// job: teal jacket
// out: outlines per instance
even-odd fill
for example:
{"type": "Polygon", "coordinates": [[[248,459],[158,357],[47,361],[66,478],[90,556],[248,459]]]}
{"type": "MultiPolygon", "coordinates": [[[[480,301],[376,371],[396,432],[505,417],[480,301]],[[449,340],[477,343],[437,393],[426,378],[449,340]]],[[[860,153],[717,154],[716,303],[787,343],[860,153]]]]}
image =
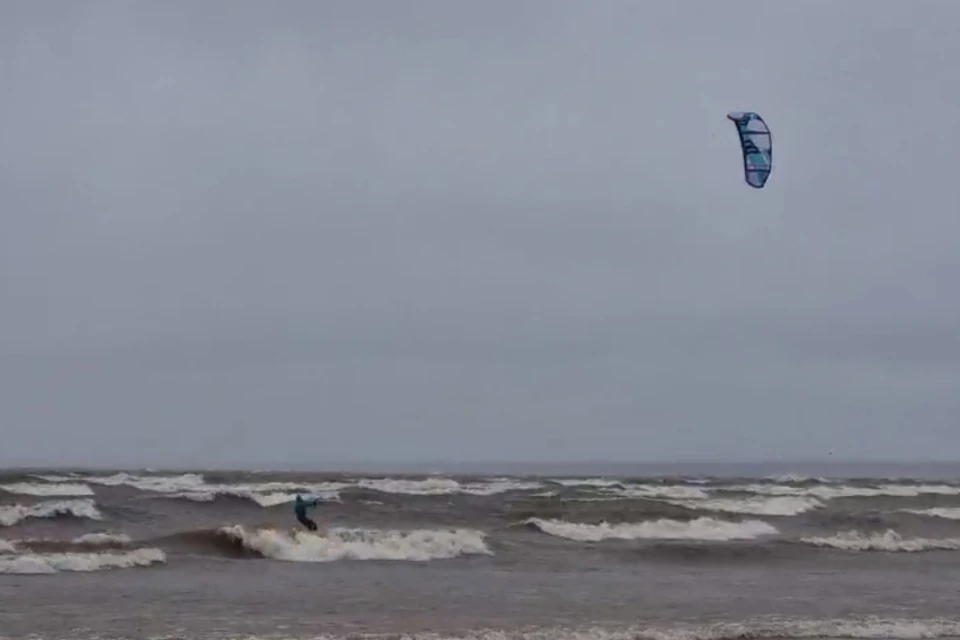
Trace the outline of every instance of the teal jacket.
{"type": "Polygon", "coordinates": [[[295,514],[299,517],[305,517],[307,508],[317,506],[320,501],[319,499],[307,500],[303,499],[300,494],[297,494],[294,507],[295,514]]]}

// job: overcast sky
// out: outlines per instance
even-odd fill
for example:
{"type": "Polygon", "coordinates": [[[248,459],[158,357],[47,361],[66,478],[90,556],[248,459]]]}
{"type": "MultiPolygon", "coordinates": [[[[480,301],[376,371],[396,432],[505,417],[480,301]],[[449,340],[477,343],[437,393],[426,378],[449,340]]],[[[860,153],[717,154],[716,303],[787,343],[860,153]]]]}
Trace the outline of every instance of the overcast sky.
{"type": "Polygon", "coordinates": [[[616,460],[960,457],[960,87],[960,4],[954,0],[765,2],[735,8],[717,1],[531,0],[48,2],[10,0],[0,10],[0,464],[313,464],[337,460],[616,460]],[[774,131],[774,172],[763,191],[745,185],[731,110],[759,111],[774,131]]]}

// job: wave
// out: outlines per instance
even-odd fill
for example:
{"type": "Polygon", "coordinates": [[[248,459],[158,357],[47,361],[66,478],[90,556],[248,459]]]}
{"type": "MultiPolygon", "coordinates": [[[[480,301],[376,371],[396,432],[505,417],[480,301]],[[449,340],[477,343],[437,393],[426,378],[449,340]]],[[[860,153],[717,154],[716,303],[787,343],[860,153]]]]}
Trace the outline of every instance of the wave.
{"type": "Polygon", "coordinates": [[[73,483],[30,483],[22,482],[20,483],[12,483],[0,485],[0,490],[10,493],[24,495],[49,497],[56,496],[64,497],[81,496],[94,496],[93,490],[85,484],[73,483]]]}
{"type": "Polygon", "coordinates": [[[122,472],[107,476],[91,476],[84,479],[88,482],[105,486],[125,486],[174,498],[181,498],[201,502],[210,502],[222,496],[248,499],[263,507],[273,507],[293,501],[298,493],[311,495],[329,501],[338,501],[340,492],[351,489],[393,494],[428,496],[459,494],[487,496],[509,492],[542,489],[543,483],[516,480],[508,478],[496,478],[473,482],[462,482],[449,478],[404,479],[400,478],[363,478],[346,481],[315,483],[289,482],[265,482],[238,484],[223,484],[207,483],[203,475],[194,473],[176,475],[146,476],[122,472]]]}
{"type": "Polygon", "coordinates": [[[610,487],[604,491],[619,497],[631,499],[666,499],[685,500],[708,499],[710,495],[707,489],[684,485],[658,485],[640,484],[638,485],[626,485],[610,487]]]}
{"type": "Polygon", "coordinates": [[[940,550],[960,550],[960,539],[954,538],[931,539],[927,538],[905,538],[893,530],[888,530],[882,533],[870,534],[854,531],[849,531],[840,533],[827,537],[808,537],[800,539],[802,543],[813,546],[850,551],[912,552],[916,552],[940,550]]]}
{"type": "Polygon", "coordinates": [[[41,480],[45,482],[56,483],[71,483],[83,479],[77,474],[73,473],[73,474],[64,475],[54,474],[28,474],[30,478],[41,480]]]}
{"type": "Polygon", "coordinates": [[[293,502],[297,494],[308,494],[323,501],[330,502],[339,501],[339,496],[335,490],[316,488],[309,488],[297,490],[279,491],[262,490],[258,487],[240,486],[210,485],[202,489],[169,493],[163,497],[185,499],[197,502],[212,502],[220,498],[236,498],[249,500],[262,507],[267,508],[293,502]]]}
{"type": "Polygon", "coordinates": [[[127,545],[133,542],[132,538],[126,534],[105,532],[92,532],[94,533],[83,534],[68,541],[41,539],[30,539],[18,541],[13,541],[28,544],[58,544],[62,545],[66,544],[84,546],[106,546],[127,545]]]}
{"type": "Polygon", "coordinates": [[[427,561],[453,558],[466,555],[494,555],[485,542],[485,533],[466,529],[446,530],[430,530],[422,529],[407,531],[333,528],[321,534],[298,531],[290,533],[270,528],[249,530],[239,524],[219,529],[221,535],[264,557],[280,560],[300,562],[328,562],[342,560],[364,560],[427,561]]]}
{"type": "Polygon", "coordinates": [[[128,486],[143,491],[148,491],[162,493],[172,493],[200,488],[204,486],[205,482],[202,474],[190,473],[175,475],[143,476],[121,472],[106,476],[88,476],[83,479],[89,483],[105,486],[128,486]]]}
{"type": "Polygon", "coordinates": [[[425,479],[374,478],[359,479],[354,486],[358,488],[385,493],[413,495],[440,495],[463,494],[482,496],[487,496],[514,491],[535,490],[543,488],[543,484],[539,482],[520,481],[507,478],[499,478],[476,482],[464,483],[451,478],[434,477],[425,479]]]}
{"type": "Polygon", "coordinates": [[[230,497],[250,500],[262,507],[272,507],[294,501],[296,494],[308,494],[326,501],[334,501],[339,499],[338,492],[349,485],[342,482],[314,483],[272,482],[245,484],[208,484],[202,475],[191,473],[172,476],[143,476],[124,473],[118,473],[110,476],[97,476],[85,478],[88,482],[108,486],[126,486],[142,491],[160,494],[165,497],[186,499],[198,502],[211,502],[220,497],[230,497]]]}
{"type": "Polygon", "coordinates": [[[120,553],[114,552],[92,553],[50,553],[46,554],[32,553],[10,556],[0,556],[0,574],[55,574],[63,571],[80,572],[88,572],[109,569],[142,567],[165,562],[167,557],[162,550],[154,548],[145,548],[120,553]]]}
{"type": "Polygon", "coordinates": [[[762,521],[752,520],[741,522],[728,522],[704,517],[689,521],[682,521],[663,519],[638,523],[626,523],[612,524],[605,522],[597,524],[576,523],[558,520],[529,519],[526,523],[547,534],[580,542],[597,542],[613,539],[620,540],[661,539],[720,541],[753,539],[780,533],[775,527],[762,521]]]}
{"type": "Polygon", "coordinates": [[[630,499],[610,497],[602,498],[587,498],[579,497],[556,500],[535,499],[533,495],[524,500],[519,500],[508,505],[504,513],[514,522],[520,521],[525,523],[531,519],[552,520],[574,522],[604,522],[613,523],[647,521],[655,519],[662,519],[683,521],[690,520],[702,515],[684,502],[663,501],[651,499],[630,499]]]}
{"type": "Polygon", "coordinates": [[[126,545],[132,543],[132,539],[128,535],[120,533],[98,532],[85,534],[71,540],[71,544],[96,546],[119,545],[126,545]]]}
{"type": "Polygon", "coordinates": [[[616,479],[604,478],[557,478],[548,480],[550,483],[557,484],[566,487],[581,487],[604,488],[618,487],[622,486],[621,481],[616,479]]]}
{"type": "Polygon", "coordinates": [[[17,504],[0,506],[0,526],[12,526],[28,518],[48,518],[69,516],[94,520],[101,520],[102,516],[93,500],[85,499],[80,500],[48,501],[30,505],[23,505],[17,504]]]}
{"type": "Polygon", "coordinates": [[[940,508],[918,509],[903,509],[900,511],[917,515],[927,516],[953,520],[960,520],[960,508],[955,507],[951,508],[947,507],[938,507],[940,508]]]}
{"type": "Polygon", "coordinates": [[[960,496],[960,486],[943,484],[934,485],[918,484],[883,484],[874,486],[820,485],[798,487],[778,484],[748,484],[717,488],[718,491],[738,492],[777,496],[806,496],[826,500],[849,498],[894,497],[906,498],[927,495],[960,496]]]}
{"type": "Polygon", "coordinates": [[[834,481],[823,477],[814,477],[801,474],[791,474],[786,474],[766,476],[765,480],[781,484],[808,484],[812,483],[823,484],[829,484],[834,481]]]}
{"type": "Polygon", "coordinates": [[[34,538],[10,540],[0,540],[0,553],[18,553],[25,550],[31,552],[52,552],[61,553],[65,552],[86,551],[93,549],[123,549],[133,544],[133,540],[124,533],[95,532],[82,535],[69,540],[42,538],[34,538]]]}
{"type": "Polygon", "coordinates": [[[814,509],[818,509],[824,506],[820,500],[812,497],[790,496],[759,497],[739,499],[727,498],[711,498],[704,500],[671,501],[672,504],[692,509],[724,512],[729,513],[774,516],[794,516],[814,509]]]}

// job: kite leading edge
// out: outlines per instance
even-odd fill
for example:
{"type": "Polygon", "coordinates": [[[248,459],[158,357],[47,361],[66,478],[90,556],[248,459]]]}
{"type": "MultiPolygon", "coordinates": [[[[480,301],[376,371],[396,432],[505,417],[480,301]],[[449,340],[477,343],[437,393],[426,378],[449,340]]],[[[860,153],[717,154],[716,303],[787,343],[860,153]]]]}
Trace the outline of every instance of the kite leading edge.
{"type": "Polygon", "coordinates": [[[765,122],[756,112],[731,112],[727,116],[736,126],[740,141],[743,158],[744,178],[747,184],[754,188],[763,188],[772,170],[772,137],[769,129],[765,122]]]}

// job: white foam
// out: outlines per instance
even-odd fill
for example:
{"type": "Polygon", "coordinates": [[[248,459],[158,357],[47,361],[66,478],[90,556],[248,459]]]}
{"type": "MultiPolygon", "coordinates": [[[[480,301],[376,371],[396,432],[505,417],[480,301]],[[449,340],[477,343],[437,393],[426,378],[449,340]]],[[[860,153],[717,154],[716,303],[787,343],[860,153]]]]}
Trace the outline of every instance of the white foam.
{"type": "Polygon", "coordinates": [[[17,549],[15,541],[10,540],[0,539],[0,554],[9,553],[15,553],[17,549]]]}
{"type": "Polygon", "coordinates": [[[624,498],[633,499],[663,499],[686,500],[706,499],[710,496],[707,491],[698,487],[685,485],[658,485],[637,484],[609,488],[608,492],[624,498]]]}
{"type": "Polygon", "coordinates": [[[242,484],[208,484],[201,474],[184,474],[176,476],[141,476],[124,473],[120,473],[109,476],[88,478],[89,482],[110,486],[127,486],[143,491],[162,494],[169,497],[186,499],[198,502],[211,502],[219,496],[231,496],[250,500],[263,507],[271,507],[293,501],[298,493],[311,495],[329,501],[339,500],[338,492],[351,485],[341,482],[311,484],[287,482],[273,482],[242,484]]]}
{"type": "Polygon", "coordinates": [[[217,497],[216,492],[210,491],[184,491],[180,492],[174,492],[167,495],[172,498],[180,498],[198,502],[213,502],[217,497]]]}
{"type": "Polygon", "coordinates": [[[582,486],[604,488],[619,486],[622,483],[618,480],[605,478],[560,478],[558,479],[551,479],[550,482],[562,485],[568,487],[582,486]]]}
{"type": "Polygon", "coordinates": [[[960,520],[960,508],[956,507],[937,507],[939,508],[919,509],[902,509],[901,511],[914,514],[941,518],[943,519],[960,520]]]}
{"type": "Polygon", "coordinates": [[[0,490],[10,493],[35,496],[93,496],[94,492],[90,487],[84,484],[72,483],[58,483],[54,484],[36,483],[21,483],[0,484],[0,490]]]}
{"type": "Polygon", "coordinates": [[[513,491],[531,491],[543,488],[543,484],[539,482],[525,481],[521,481],[510,479],[498,479],[485,482],[465,484],[461,486],[461,492],[473,495],[493,495],[513,491]]]}
{"type": "Polygon", "coordinates": [[[273,506],[294,500],[296,493],[306,493],[332,500],[337,499],[337,493],[352,486],[387,493],[415,495],[439,495],[459,493],[477,495],[491,495],[516,490],[530,490],[542,487],[542,483],[521,481],[507,478],[498,478],[472,483],[461,483],[450,478],[434,477],[419,480],[384,478],[367,478],[349,482],[332,482],[316,484],[283,482],[273,482],[246,484],[207,484],[201,474],[184,474],[176,476],[143,476],[124,473],[118,473],[113,475],[85,478],[88,482],[109,486],[129,486],[139,490],[172,495],[198,501],[209,501],[220,495],[232,495],[250,499],[263,506],[273,506]]]}
{"type": "Polygon", "coordinates": [[[107,486],[128,486],[143,491],[149,491],[163,493],[172,493],[204,488],[205,483],[203,476],[199,474],[188,473],[175,476],[142,476],[125,473],[117,473],[109,476],[93,476],[85,478],[86,482],[107,486]]]}
{"type": "Polygon", "coordinates": [[[855,531],[842,532],[828,537],[810,537],[800,539],[803,543],[815,546],[851,551],[917,552],[939,550],[960,550],[960,539],[956,538],[935,539],[923,538],[904,538],[898,533],[892,530],[888,530],[881,534],[867,534],[855,531]]]}
{"type": "Polygon", "coordinates": [[[80,500],[48,501],[30,505],[0,505],[0,526],[12,526],[21,521],[28,518],[47,518],[65,515],[96,520],[103,519],[93,500],[85,499],[80,500]]]}
{"type": "Polygon", "coordinates": [[[752,539],[764,536],[777,534],[778,530],[768,523],[756,520],[740,522],[728,522],[704,517],[689,521],[681,521],[666,519],[636,523],[609,524],[605,522],[598,524],[575,523],[559,520],[546,520],[535,518],[526,521],[548,534],[580,542],[597,542],[610,539],[628,540],[643,539],[672,539],[718,541],[752,539]]]}
{"type": "Polygon", "coordinates": [[[63,571],[86,572],[119,568],[129,568],[166,562],[166,555],[161,549],[145,548],[121,553],[65,553],[43,554],[27,554],[8,557],[0,557],[0,574],[51,574],[63,571]]]}
{"type": "Polygon", "coordinates": [[[171,497],[183,498],[200,502],[209,502],[214,500],[219,496],[229,496],[251,500],[260,506],[266,508],[292,502],[298,494],[311,496],[329,502],[339,501],[339,490],[348,485],[341,483],[326,483],[310,485],[274,482],[276,483],[247,484],[243,485],[239,484],[230,485],[224,484],[205,485],[201,488],[194,489],[187,491],[179,491],[167,494],[171,497]]]}
{"type": "Polygon", "coordinates": [[[727,490],[748,492],[763,495],[788,496],[809,496],[824,500],[830,500],[842,498],[873,497],[916,497],[922,495],[960,495],[960,486],[946,485],[916,485],[888,484],[860,487],[843,485],[795,487],[772,484],[752,484],[748,485],[727,487],[727,490]]]}
{"type": "Polygon", "coordinates": [[[74,544],[94,545],[129,544],[133,541],[128,535],[120,533],[98,532],[80,535],[71,541],[74,544]]]}
{"type": "Polygon", "coordinates": [[[450,530],[417,530],[407,531],[344,529],[331,529],[322,534],[297,531],[292,534],[274,529],[248,530],[239,525],[220,529],[223,534],[241,541],[244,546],[267,557],[279,560],[303,562],[327,562],[347,559],[366,560],[424,561],[455,558],[464,555],[492,555],[482,532],[464,529],[450,530]]]}
{"type": "Polygon", "coordinates": [[[816,498],[808,497],[779,496],[767,498],[759,497],[740,499],[731,499],[715,498],[703,500],[671,501],[672,504],[689,508],[717,511],[729,513],[775,516],[791,516],[822,507],[823,503],[816,498]]]}
{"type": "Polygon", "coordinates": [[[41,480],[47,482],[57,483],[62,482],[70,483],[82,480],[82,477],[75,473],[71,473],[66,475],[35,474],[30,474],[29,477],[41,480]]]}
{"type": "Polygon", "coordinates": [[[787,474],[767,476],[766,479],[773,482],[780,483],[795,483],[797,484],[812,481],[823,482],[827,482],[827,480],[823,478],[812,478],[812,477],[800,474],[793,474],[787,473],[787,474]]]}
{"type": "Polygon", "coordinates": [[[420,495],[447,495],[456,493],[475,495],[493,495],[509,491],[532,490],[542,488],[542,484],[538,482],[528,482],[509,479],[494,479],[489,481],[469,483],[462,483],[450,478],[433,477],[425,479],[365,478],[357,481],[355,487],[393,494],[420,495]]]}

